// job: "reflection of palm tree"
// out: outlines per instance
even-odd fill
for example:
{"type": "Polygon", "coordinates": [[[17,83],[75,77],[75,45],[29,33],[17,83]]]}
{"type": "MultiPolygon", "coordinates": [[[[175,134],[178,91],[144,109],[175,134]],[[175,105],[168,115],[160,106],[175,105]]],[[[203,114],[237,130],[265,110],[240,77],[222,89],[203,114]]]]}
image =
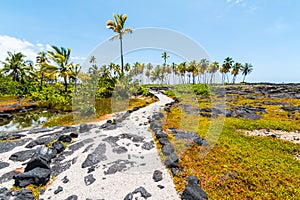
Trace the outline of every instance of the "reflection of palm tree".
{"type": "Polygon", "coordinates": [[[242,75],[244,75],[243,80],[244,83],[245,81],[245,77],[253,71],[253,66],[251,64],[247,63],[245,63],[245,64],[242,68],[242,75]]]}
{"type": "Polygon", "coordinates": [[[127,16],[126,14],[122,15],[114,14],[113,16],[115,21],[111,20],[108,20],[106,23],[106,28],[111,29],[116,33],[118,34],[114,36],[113,35],[112,39],[116,39],[118,38],[120,39],[120,43],[121,61],[121,70],[122,76],[124,73],[123,55],[122,39],[124,34],[125,35],[127,33],[132,33],[132,29],[130,28],[124,28],[125,22],[127,18],[127,16]]]}

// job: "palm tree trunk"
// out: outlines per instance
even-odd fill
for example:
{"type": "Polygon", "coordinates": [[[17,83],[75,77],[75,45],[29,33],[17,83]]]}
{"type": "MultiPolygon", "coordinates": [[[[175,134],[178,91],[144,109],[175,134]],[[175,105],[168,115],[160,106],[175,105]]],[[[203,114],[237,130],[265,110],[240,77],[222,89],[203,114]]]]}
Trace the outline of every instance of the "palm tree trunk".
{"type": "Polygon", "coordinates": [[[123,59],[123,55],[122,40],[122,36],[120,32],[120,38],[119,36],[120,40],[120,45],[121,59],[121,73],[123,77],[124,71],[123,67],[124,69],[123,59]]]}
{"type": "Polygon", "coordinates": [[[243,80],[244,83],[245,81],[245,79],[246,75],[244,75],[243,80]]]}
{"type": "Polygon", "coordinates": [[[68,89],[67,77],[64,77],[64,83],[65,89],[65,93],[67,93],[68,89]]]}

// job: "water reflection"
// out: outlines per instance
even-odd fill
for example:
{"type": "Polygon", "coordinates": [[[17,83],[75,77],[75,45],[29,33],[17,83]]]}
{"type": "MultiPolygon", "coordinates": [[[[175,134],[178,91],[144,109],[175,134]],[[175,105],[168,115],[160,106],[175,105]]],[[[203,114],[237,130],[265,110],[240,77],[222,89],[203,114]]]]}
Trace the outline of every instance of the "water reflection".
{"type": "Polygon", "coordinates": [[[51,117],[60,114],[56,111],[43,110],[39,109],[32,111],[22,112],[11,114],[11,118],[0,121],[0,132],[14,131],[30,127],[33,127],[40,126],[51,117]]]}

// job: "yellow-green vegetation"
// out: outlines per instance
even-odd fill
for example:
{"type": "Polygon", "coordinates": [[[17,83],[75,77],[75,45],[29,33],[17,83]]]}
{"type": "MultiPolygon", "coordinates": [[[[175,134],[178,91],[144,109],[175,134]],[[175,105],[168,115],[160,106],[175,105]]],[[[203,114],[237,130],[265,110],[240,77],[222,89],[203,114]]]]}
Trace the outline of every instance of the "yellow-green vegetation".
{"type": "MultiPolygon", "coordinates": [[[[261,137],[247,136],[241,134],[241,130],[268,129],[274,129],[290,131],[300,130],[299,113],[294,113],[292,116],[286,112],[282,111],[281,106],[275,105],[262,105],[262,101],[281,102],[291,102],[295,105],[300,105],[300,99],[276,99],[265,97],[253,99],[249,99],[245,96],[241,95],[236,95],[236,97],[230,100],[227,105],[230,109],[230,105],[237,106],[242,105],[261,106],[266,108],[267,113],[263,114],[263,118],[256,120],[252,120],[240,118],[225,118],[223,129],[216,144],[206,156],[201,156],[201,152],[208,147],[202,147],[195,144],[186,145],[187,141],[181,140],[176,140],[169,137],[175,148],[175,152],[179,157],[180,166],[185,170],[174,177],[174,179],[177,191],[183,191],[187,183],[186,180],[189,175],[197,176],[201,181],[201,185],[211,199],[300,199],[300,162],[293,157],[300,152],[300,145],[298,144],[269,137],[261,137]],[[224,175],[230,173],[231,177],[224,175]]],[[[206,137],[210,124],[212,119],[217,120],[220,118],[207,118],[185,113],[180,105],[172,108],[163,121],[163,128],[167,134],[169,128],[175,128],[183,130],[197,132],[200,137],[206,137]]],[[[187,104],[196,105],[200,108],[206,108],[212,106],[210,98],[196,95],[196,100],[192,100],[195,95],[191,93],[179,94],[183,101],[179,104],[187,104]]],[[[216,97],[212,96],[211,99],[216,100],[216,97]]]]}

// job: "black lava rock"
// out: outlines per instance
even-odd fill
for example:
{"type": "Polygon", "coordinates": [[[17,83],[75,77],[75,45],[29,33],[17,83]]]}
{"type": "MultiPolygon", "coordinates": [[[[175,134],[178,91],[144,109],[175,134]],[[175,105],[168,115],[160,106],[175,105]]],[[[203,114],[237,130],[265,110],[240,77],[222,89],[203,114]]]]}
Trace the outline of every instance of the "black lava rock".
{"type": "Polygon", "coordinates": [[[144,187],[140,187],[136,189],[131,193],[135,194],[140,193],[142,197],[144,197],[146,199],[152,196],[148,191],[147,193],[147,191],[144,187]]]}
{"type": "Polygon", "coordinates": [[[23,151],[17,152],[13,154],[9,157],[10,160],[15,161],[21,161],[21,162],[25,161],[29,159],[34,155],[35,151],[36,150],[25,150],[23,151]]]}
{"type": "Polygon", "coordinates": [[[162,180],[163,179],[162,174],[163,173],[159,170],[155,170],[153,174],[153,177],[152,177],[155,182],[158,182],[162,180]]]}
{"type": "Polygon", "coordinates": [[[50,169],[40,168],[38,167],[23,173],[21,173],[15,176],[15,185],[17,186],[24,187],[31,184],[38,185],[44,185],[50,180],[50,176],[51,172],[50,169]]]}
{"type": "Polygon", "coordinates": [[[175,153],[171,153],[166,159],[164,163],[166,167],[171,168],[178,168],[179,166],[179,161],[177,155],[175,153]]]}
{"type": "Polygon", "coordinates": [[[58,141],[69,143],[72,141],[72,137],[69,135],[61,135],[58,139],[58,141]]]}
{"type": "Polygon", "coordinates": [[[58,194],[59,192],[63,191],[63,187],[59,186],[58,187],[54,192],[54,194],[58,194]]]}
{"type": "Polygon", "coordinates": [[[90,185],[96,180],[93,176],[93,174],[89,174],[89,175],[84,177],[84,181],[86,185],[86,186],[90,185]]]}
{"type": "Polygon", "coordinates": [[[90,167],[91,166],[100,162],[101,161],[105,160],[108,158],[105,155],[106,149],[106,145],[101,143],[101,145],[100,143],[96,149],[95,149],[93,153],[89,154],[86,159],[82,164],[82,168],[90,167]]]}
{"type": "Polygon", "coordinates": [[[72,195],[70,196],[66,199],[64,200],[77,200],[78,198],[78,196],[76,195],[72,195]]]}
{"type": "Polygon", "coordinates": [[[38,155],[35,156],[28,162],[26,167],[25,168],[25,172],[27,172],[33,170],[33,169],[39,167],[37,168],[49,169],[50,171],[50,160],[48,160],[45,158],[38,155]]]}
{"type": "Polygon", "coordinates": [[[199,185],[200,181],[197,177],[189,177],[188,179],[188,183],[182,194],[182,199],[185,200],[208,200],[208,196],[207,195],[199,185]]]}
{"type": "Polygon", "coordinates": [[[66,147],[59,141],[57,141],[53,143],[52,147],[57,150],[57,152],[58,154],[64,151],[66,147]]]}
{"type": "Polygon", "coordinates": [[[162,149],[162,153],[165,155],[169,155],[174,152],[174,148],[171,143],[166,143],[168,144],[163,145],[162,149]]]}
{"type": "Polygon", "coordinates": [[[146,142],[142,145],[142,149],[149,150],[150,150],[155,147],[154,144],[154,142],[152,141],[148,142],[146,142]]]}

